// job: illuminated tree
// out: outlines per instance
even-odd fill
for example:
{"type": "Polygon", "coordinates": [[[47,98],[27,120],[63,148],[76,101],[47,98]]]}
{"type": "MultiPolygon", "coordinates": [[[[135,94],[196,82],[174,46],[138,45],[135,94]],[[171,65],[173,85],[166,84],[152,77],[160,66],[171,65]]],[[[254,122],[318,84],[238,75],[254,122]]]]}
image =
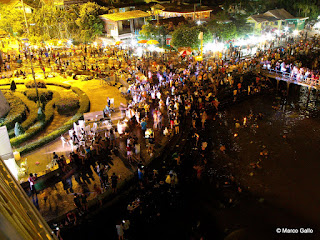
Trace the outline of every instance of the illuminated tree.
{"type": "Polygon", "coordinates": [[[204,32],[204,40],[203,38],[204,43],[208,42],[208,41],[212,40],[212,36],[208,30],[208,29],[203,26],[195,26],[183,25],[176,29],[172,34],[172,39],[171,44],[177,48],[182,47],[190,47],[194,49],[198,49],[200,46],[200,41],[198,38],[200,32],[204,32]]]}
{"type": "Polygon", "coordinates": [[[78,25],[80,32],[80,38],[82,42],[88,42],[93,41],[96,37],[101,36],[104,28],[104,24],[103,22],[99,17],[99,15],[106,11],[106,8],[102,7],[97,4],[92,2],[88,2],[88,3],[81,5],[78,19],[76,20],[76,24],[78,25]]]}
{"type": "Polygon", "coordinates": [[[8,5],[4,4],[0,4],[0,28],[8,33],[12,36],[21,36],[24,34],[25,30],[24,18],[22,13],[14,8],[8,5]]]}

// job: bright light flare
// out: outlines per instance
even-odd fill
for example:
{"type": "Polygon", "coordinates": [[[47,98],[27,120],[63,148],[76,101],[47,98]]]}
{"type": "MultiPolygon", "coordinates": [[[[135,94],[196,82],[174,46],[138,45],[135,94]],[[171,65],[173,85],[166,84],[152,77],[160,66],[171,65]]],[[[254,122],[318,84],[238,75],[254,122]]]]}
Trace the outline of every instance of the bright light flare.
{"type": "Polygon", "coordinates": [[[293,33],[294,36],[298,36],[299,32],[298,30],[294,30],[293,33]]]}
{"type": "Polygon", "coordinates": [[[137,47],[137,41],[136,40],[132,40],[131,42],[131,46],[135,47],[136,45],[137,47]]]}
{"type": "Polygon", "coordinates": [[[215,42],[217,43],[208,43],[204,45],[203,51],[206,52],[210,51],[213,52],[218,52],[224,50],[225,47],[223,43],[219,42],[215,42]]]}
{"type": "Polygon", "coordinates": [[[135,55],[139,57],[142,57],[143,53],[143,51],[142,47],[138,47],[137,49],[136,47],[136,51],[135,55]]]}

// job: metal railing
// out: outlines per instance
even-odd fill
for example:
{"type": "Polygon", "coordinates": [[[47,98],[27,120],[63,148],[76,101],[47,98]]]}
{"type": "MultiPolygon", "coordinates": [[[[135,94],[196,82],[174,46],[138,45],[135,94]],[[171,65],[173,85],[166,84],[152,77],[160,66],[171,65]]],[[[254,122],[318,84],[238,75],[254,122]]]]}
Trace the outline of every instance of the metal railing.
{"type": "Polygon", "coordinates": [[[279,70],[263,67],[262,66],[262,70],[268,71],[271,74],[281,75],[281,77],[283,80],[297,83],[302,83],[308,85],[309,85],[312,87],[316,87],[320,86],[320,80],[318,79],[307,77],[306,77],[303,75],[298,76],[291,74],[293,73],[284,72],[279,70]]]}

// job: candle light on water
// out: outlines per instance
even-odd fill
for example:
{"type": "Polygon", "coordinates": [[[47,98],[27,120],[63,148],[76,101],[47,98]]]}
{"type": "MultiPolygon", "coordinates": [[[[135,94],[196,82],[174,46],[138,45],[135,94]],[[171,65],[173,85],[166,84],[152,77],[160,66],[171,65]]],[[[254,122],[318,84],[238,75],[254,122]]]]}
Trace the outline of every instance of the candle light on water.
{"type": "Polygon", "coordinates": [[[243,125],[246,125],[247,119],[245,116],[243,123],[243,125]]]}

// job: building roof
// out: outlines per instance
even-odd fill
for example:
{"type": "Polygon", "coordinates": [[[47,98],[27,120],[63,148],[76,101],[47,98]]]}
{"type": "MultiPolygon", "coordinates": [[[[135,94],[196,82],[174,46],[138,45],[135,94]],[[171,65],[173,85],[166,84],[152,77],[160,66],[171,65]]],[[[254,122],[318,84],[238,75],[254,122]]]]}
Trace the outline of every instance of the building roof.
{"type": "Polygon", "coordinates": [[[255,21],[259,23],[264,22],[268,22],[280,20],[274,17],[268,16],[263,15],[265,14],[259,14],[257,15],[253,15],[249,17],[251,18],[255,21]]]}
{"type": "Polygon", "coordinates": [[[280,20],[291,19],[296,18],[293,16],[288,12],[285,9],[281,8],[283,9],[278,9],[270,10],[263,14],[269,16],[273,16],[278,19],[280,20]]]}
{"type": "Polygon", "coordinates": [[[184,13],[191,13],[195,12],[210,11],[211,13],[212,9],[212,8],[205,6],[198,6],[194,7],[194,4],[185,4],[181,5],[171,4],[161,4],[165,7],[165,11],[164,9],[163,12],[167,12],[184,13]]]}
{"type": "Polygon", "coordinates": [[[148,17],[150,16],[150,14],[146,12],[139,10],[133,10],[135,11],[122,12],[118,13],[108,14],[100,15],[100,17],[105,19],[117,22],[118,21],[133,19],[137,18],[148,17]]]}
{"type": "Polygon", "coordinates": [[[275,10],[270,10],[262,14],[252,15],[248,18],[252,18],[255,21],[259,23],[264,22],[269,22],[281,20],[292,19],[300,19],[293,16],[288,12],[284,9],[273,9],[275,10]]]}
{"type": "Polygon", "coordinates": [[[179,24],[180,22],[185,23],[188,21],[183,17],[182,16],[178,17],[174,17],[168,18],[159,19],[159,21],[155,20],[152,20],[148,22],[154,25],[158,23],[158,21],[160,25],[167,24],[169,24],[171,21],[174,26],[175,26],[179,24]]]}

